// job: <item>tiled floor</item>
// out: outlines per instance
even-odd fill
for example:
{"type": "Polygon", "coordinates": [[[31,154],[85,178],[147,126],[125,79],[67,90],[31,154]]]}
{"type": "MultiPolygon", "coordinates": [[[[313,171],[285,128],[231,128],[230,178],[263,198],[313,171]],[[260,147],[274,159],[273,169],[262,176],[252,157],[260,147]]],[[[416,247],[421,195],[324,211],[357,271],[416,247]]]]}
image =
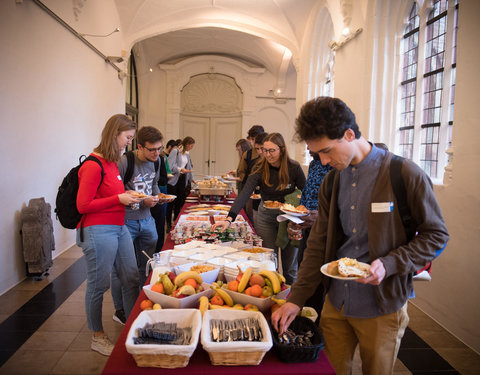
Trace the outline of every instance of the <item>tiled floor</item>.
{"type": "MultiPolygon", "coordinates": [[[[0,374],[100,374],[107,360],[106,357],[90,350],[91,334],[87,327],[84,309],[85,279],[83,261],[76,262],[82,255],[80,248],[74,247],[55,259],[48,277],[40,281],[26,280],[0,297],[0,334],[1,338],[0,353],[0,374]],[[54,296],[53,300],[44,298],[43,295],[54,296]],[[53,279],[58,282],[52,284],[53,279]]],[[[435,374],[448,375],[454,374],[471,375],[480,375],[480,356],[471,350],[428,317],[412,304],[409,304],[410,324],[402,344],[394,373],[395,375],[420,374],[431,375],[435,374]]],[[[103,313],[105,330],[112,340],[116,340],[121,332],[122,326],[112,320],[113,305],[110,293],[105,293],[103,313]]],[[[355,360],[353,375],[362,374],[358,353],[355,360]]]]}

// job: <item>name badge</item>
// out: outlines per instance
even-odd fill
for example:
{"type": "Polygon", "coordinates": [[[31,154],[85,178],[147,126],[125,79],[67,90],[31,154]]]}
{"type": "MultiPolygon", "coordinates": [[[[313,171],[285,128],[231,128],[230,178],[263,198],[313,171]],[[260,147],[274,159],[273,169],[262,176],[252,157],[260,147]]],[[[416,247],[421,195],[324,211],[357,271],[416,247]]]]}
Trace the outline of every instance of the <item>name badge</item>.
{"type": "Polygon", "coordinates": [[[117,175],[118,180],[122,181],[122,179],[120,175],[117,175]]]}
{"type": "Polygon", "coordinates": [[[393,212],[394,204],[394,202],[373,202],[375,203],[371,203],[371,212],[374,213],[393,212]]]}

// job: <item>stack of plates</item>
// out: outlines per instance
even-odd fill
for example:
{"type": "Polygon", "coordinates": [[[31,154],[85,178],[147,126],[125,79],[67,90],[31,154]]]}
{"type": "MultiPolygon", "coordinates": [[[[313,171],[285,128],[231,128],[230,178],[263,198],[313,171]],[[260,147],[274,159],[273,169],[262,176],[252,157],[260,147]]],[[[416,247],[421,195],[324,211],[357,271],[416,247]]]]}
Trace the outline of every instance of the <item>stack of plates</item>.
{"type": "Polygon", "coordinates": [[[211,252],[203,253],[196,253],[192,255],[188,258],[191,261],[195,261],[206,262],[206,261],[215,257],[211,252]]]}
{"type": "Polygon", "coordinates": [[[170,263],[176,265],[187,263],[191,261],[191,260],[187,259],[195,254],[197,254],[197,250],[196,249],[193,249],[189,250],[176,250],[171,253],[170,259],[170,263]]]}
{"type": "Polygon", "coordinates": [[[223,280],[224,274],[224,265],[231,262],[231,260],[221,257],[216,257],[206,261],[206,264],[216,266],[220,268],[219,274],[218,275],[218,279],[223,280]]]}
{"type": "Polygon", "coordinates": [[[245,252],[233,252],[231,253],[225,254],[224,257],[228,259],[232,262],[233,261],[237,261],[248,260],[248,258],[249,254],[245,252]]]}

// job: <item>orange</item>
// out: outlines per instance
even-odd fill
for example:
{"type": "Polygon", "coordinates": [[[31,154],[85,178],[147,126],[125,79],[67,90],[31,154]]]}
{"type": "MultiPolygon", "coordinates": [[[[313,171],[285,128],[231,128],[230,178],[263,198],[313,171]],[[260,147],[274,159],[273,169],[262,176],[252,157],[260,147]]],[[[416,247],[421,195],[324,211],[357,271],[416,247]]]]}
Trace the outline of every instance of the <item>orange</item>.
{"type": "Polygon", "coordinates": [[[141,301],[140,306],[141,309],[144,310],[149,310],[153,308],[153,302],[148,299],[144,299],[146,300],[141,301]]]}
{"type": "Polygon", "coordinates": [[[224,305],[224,302],[222,298],[218,295],[214,295],[210,300],[210,303],[213,305],[217,305],[221,306],[224,305]]]}
{"type": "Polygon", "coordinates": [[[229,290],[237,292],[238,291],[238,287],[239,283],[237,280],[234,280],[230,281],[227,285],[229,290]]]}
{"type": "Polygon", "coordinates": [[[152,291],[164,294],[164,285],[161,283],[157,283],[153,285],[152,285],[151,289],[152,291]]]}
{"type": "Polygon", "coordinates": [[[255,297],[259,297],[262,296],[263,292],[263,290],[261,286],[257,284],[253,284],[250,288],[247,289],[250,289],[250,295],[255,297]]]}
{"type": "Polygon", "coordinates": [[[184,283],[184,285],[190,285],[195,289],[197,289],[198,285],[198,284],[195,279],[191,278],[187,279],[184,283]]]}

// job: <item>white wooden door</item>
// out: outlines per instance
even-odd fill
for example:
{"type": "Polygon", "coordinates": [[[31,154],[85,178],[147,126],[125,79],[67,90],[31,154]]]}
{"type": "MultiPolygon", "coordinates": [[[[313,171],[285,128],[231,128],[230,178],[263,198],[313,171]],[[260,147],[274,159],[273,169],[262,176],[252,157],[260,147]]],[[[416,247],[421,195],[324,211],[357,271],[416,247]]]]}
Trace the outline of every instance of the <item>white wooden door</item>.
{"type": "Polygon", "coordinates": [[[202,179],[210,174],[209,170],[210,150],[210,118],[206,117],[188,116],[181,116],[181,130],[180,134],[181,138],[189,136],[193,137],[195,141],[195,146],[190,152],[194,173],[194,179],[202,179]]]}
{"type": "Polygon", "coordinates": [[[194,147],[190,152],[191,157],[194,168],[194,179],[201,179],[208,176],[219,176],[226,173],[230,170],[235,170],[238,163],[238,159],[235,144],[241,136],[241,117],[224,118],[212,117],[181,116],[181,137],[190,136],[194,138],[196,143],[194,147]]]}
{"type": "Polygon", "coordinates": [[[210,174],[220,176],[231,170],[236,170],[238,163],[238,158],[235,146],[236,142],[241,138],[241,117],[223,118],[219,118],[215,117],[211,118],[210,145],[210,174]]]}

